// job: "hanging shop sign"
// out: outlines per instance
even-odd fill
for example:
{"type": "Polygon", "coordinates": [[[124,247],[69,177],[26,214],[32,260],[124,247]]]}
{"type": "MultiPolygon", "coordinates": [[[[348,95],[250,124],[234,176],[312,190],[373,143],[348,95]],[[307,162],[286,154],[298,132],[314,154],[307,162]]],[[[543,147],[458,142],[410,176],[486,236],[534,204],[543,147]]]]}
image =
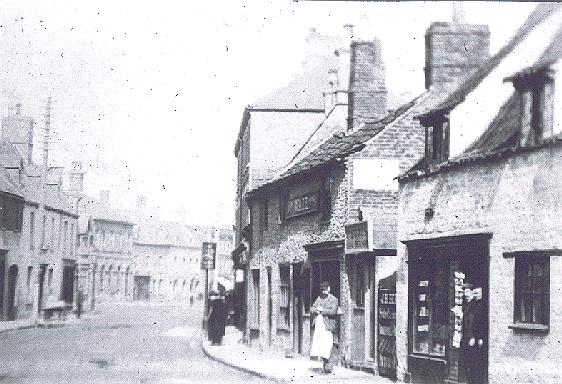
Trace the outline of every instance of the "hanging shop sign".
{"type": "Polygon", "coordinates": [[[215,270],[216,247],[216,243],[212,242],[203,242],[202,248],[201,267],[202,270],[215,270]]]}
{"type": "Polygon", "coordinates": [[[319,207],[319,191],[314,192],[310,193],[289,199],[287,201],[286,209],[286,213],[285,217],[289,218],[313,212],[318,211],[319,207]]]}
{"type": "Polygon", "coordinates": [[[352,253],[367,252],[373,250],[373,234],[372,225],[371,221],[362,221],[357,223],[351,224],[345,226],[345,253],[352,253]]]}

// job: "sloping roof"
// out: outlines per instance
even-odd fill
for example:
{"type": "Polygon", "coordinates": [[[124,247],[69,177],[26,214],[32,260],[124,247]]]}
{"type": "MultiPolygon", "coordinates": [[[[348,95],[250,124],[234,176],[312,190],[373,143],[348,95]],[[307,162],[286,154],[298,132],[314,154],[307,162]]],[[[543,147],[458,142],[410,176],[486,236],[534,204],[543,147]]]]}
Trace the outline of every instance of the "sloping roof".
{"type": "Polygon", "coordinates": [[[441,103],[435,107],[427,110],[422,114],[430,114],[438,111],[449,110],[464,100],[466,96],[474,90],[492,71],[532,30],[552,13],[557,11],[561,7],[561,3],[548,2],[550,3],[540,3],[531,13],[523,25],[518,30],[505,46],[489,59],[471,76],[464,81],[441,103]]]}
{"type": "Polygon", "coordinates": [[[363,127],[348,135],[340,134],[335,134],[310,153],[310,154],[294,165],[281,175],[281,178],[286,178],[293,175],[307,171],[336,159],[345,157],[364,148],[366,142],[374,137],[389,124],[395,120],[416,104],[416,98],[388,114],[383,118],[375,122],[368,122],[363,127]]]}
{"type": "MultiPolygon", "coordinates": [[[[425,159],[423,159],[397,179],[414,178],[436,173],[463,164],[501,157],[511,153],[516,153],[561,143],[562,139],[562,134],[547,138],[540,144],[530,147],[520,147],[519,143],[521,123],[520,97],[515,90],[510,97],[505,101],[492,121],[482,134],[468,147],[459,155],[439,164],[431,166],[429,170],[425,170],[425,159]]],[[[519,71],[508,79],[531,73],[538,70],[543,70],[562,58],[562,25],[554,35],[549,45],[533,65],[519,71]]],[[[555,6],[550,4],[539,4],[532,13],[518,33],[524,29],[526,33],[551,12],[558,9],[559,5],[555,6]]],[[[490,67],[486,62],[483,67],[490,67]]],[[[445,100],[452,100],[450,96],[445,100]]],[[[496,60],[491,57],[491,61],[496,60]]]]}
{"type": "Polygon", "coordinates": [[[18,196],[23,198],[23,190],[19,187],[12,181],[7,172],[4,168],[0,166],[0,191],[6,193],[18,196]]]}

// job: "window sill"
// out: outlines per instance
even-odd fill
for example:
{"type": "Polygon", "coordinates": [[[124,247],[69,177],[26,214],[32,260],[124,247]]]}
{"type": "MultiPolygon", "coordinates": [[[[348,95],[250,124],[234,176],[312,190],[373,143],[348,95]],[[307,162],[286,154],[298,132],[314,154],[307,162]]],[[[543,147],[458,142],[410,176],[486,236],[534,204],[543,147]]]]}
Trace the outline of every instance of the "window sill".
{"type": "Polygon", "coordinates": [[[549,327],[550,326],[541,324],[523,323],[515,323],[508,326],[508,328],[517,331],[535,333],[548,333],[549,331],[549,327]]]}
{"type": "Polygon", "coordinates": [[[423,360],[428,360],[434,362],[440,363],[445,365],[448,363],[447,362],[444,356],[440,355],[442,357],[437,357],[432,355],[422,354],[418,354],[412,353],[414,354],[409,354],[410,359],[411,358],[423,360]]]}
{"type": "Polygon", "coordinates": [[[290,328],[287,326],[278,326],[277,328],[277,332],[290,333],[290,328]]]}

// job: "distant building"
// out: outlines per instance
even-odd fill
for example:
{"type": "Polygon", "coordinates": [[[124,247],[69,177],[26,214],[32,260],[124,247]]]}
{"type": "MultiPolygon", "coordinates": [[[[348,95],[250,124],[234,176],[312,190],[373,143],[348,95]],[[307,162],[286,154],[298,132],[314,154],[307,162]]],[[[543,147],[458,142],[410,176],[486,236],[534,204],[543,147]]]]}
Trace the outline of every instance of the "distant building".
{"type": "Polygon", "coordinates": [[[5,289],[2,293],[3,319],[35,318],[42,315],[43,311],[47,306],[64,305],[69,312],[76,304],[76,233],[78,225],[78,215],[74,208],[73,197],[62,190],[62,168],[51,167],[33,164],[33,119],[21,115],[21,105],[18,105],[15,114],[2,119],[2,140],[0,144],[0,162],[5,180],[3,205],[6,210],[3,214],[6,220],[2,241],[5,250],[0,253],[4,254],[0,267],[5,289]],[[10,185],[14,187],[13,191],[8,190],[10,185]],[[17,196],[23,198],[14,200],[17,196]]]}
{"type": "Polygon", "coordinates": [[[110,207],[108,191],[102,191],[100,199],[94,199],[83,195],[79,203],[80,221],[80,229],[78,237],[79,247],[80,281],[79,285],[84,301],[92,309],[96,303],[107,303],[132,300],[133,294],[133,275],[132,271],[133,253],[133,230],[134,224],[128,212],[115,210],[110,207]]]}
{"type": "Polygon", "coordinates": [[[219,284],[228,289],[232,289],[232,261],[230,255],[232,248],[233,240],[232,229],[187,225],[182,223],[161,221],[151,217],[137,218],[133,248],[134,258],[134,300],[169,301],[189,301],[201,298],[204,293],[204,274],[201,268],[202,242],[213,242],[217,243],[215,270],[210,273],[211,286],[219,284]]]}

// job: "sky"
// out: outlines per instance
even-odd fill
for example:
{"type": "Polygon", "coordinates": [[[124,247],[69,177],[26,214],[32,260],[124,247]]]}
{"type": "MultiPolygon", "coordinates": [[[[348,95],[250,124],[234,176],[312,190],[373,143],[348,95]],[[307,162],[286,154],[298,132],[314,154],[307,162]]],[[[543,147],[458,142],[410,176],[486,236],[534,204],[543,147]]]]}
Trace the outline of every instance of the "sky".
{"type": "MultiPolygon", "coordinates": [[[[228,225],[234,223],[235,167],[234,147],[244,107],[284,85],[299,69],[305,57],[305,39],[312,27],[324,34],[345,35],[343,24],[355,24],[354,36],[364,39],[376,37],[381,39],[387,89],[406,98],[423,92],[424,32],[432,21],[451,21],[452,2],[392,2],[301,1],[275,0],[194,2],[178,1],[101,1],[80,3],[73,1],[21,1],[5,0],[0,18],[0,112],[4,117],[20,101],[23,113],[35,119],[35,152],[39,160],[48,96],[53,100],[51,112],[50,165],[70,167],[72,161],[81,161],[85,169],[85,192],[96,197],[100,190],[110,190],[112,204],[119,208],[133,208],[138,194],[146,197],[149,205],[156,208],[163,219],[180,220],[191,224],[228,225]]],[[[463,5],[465,22],[489,25],[491,33],[491,53],[496,52],[514,32],[535,5],[530,3],[468,2],[463,5]]]]}

